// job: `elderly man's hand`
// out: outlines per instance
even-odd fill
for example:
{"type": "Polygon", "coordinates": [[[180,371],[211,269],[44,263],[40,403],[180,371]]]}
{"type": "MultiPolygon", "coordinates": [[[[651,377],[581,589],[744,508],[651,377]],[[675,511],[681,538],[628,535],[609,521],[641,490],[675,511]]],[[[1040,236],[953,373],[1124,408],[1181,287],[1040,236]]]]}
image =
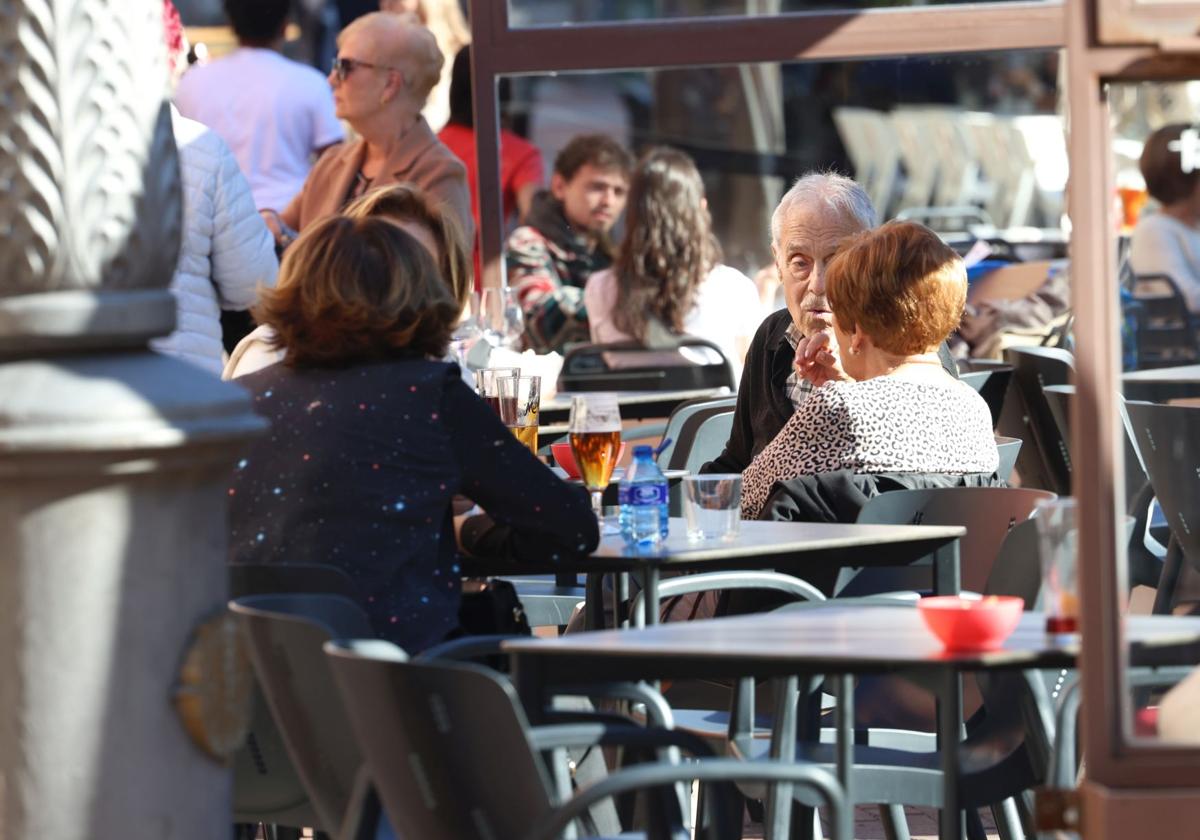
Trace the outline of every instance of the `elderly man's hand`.
{"type": "Polygon", "coordinates": [[[815,386],[819,386],[830,381],[847,381],[851,379],[842,369],[835,336],[830,332],[818,332],[802,339],[797,343],[794,366],[799,376],[815,386]]]}

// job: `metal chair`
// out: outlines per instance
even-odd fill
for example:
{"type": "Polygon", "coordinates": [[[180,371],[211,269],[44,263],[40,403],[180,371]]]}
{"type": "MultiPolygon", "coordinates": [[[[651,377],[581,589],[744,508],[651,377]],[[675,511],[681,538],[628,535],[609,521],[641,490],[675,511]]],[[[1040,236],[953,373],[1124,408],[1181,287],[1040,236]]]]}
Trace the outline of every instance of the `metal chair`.
{"type": "Polygon", "coordinates": [[[732,367],[718,346],[712,342],[692,336],[680,336],[664,347],[648,348],[635,342],[579,346],[567,352],[557,384],[558,392],[599,391],[695,390],[725,387],[735,389],[736,383],[732,367]]]}
{"type": "Polygon", "coordinates": [[[985,370],[970,370],[960,373],[960,380],[974,388],[986,402],[991,413],[994,428],[999,422],[1002,409],[1012,375],[1012,367],[1004,366],[985,370]]]}
{"type": "MultiPolygon", "coordinates": [[[[1123,454],[1126,511],[1135,520],[1127,547],[1128,582],[1130,586],[1142,585],[1154,587],[1158,584],[1167,550],[1150,531],[1155,512],[1154,493],[1127,413],[1125,400],[1118,396],[1118,403],[1122,417],[1124,449],[1123,454]]],[[[1070,419],[1076,388],[1072,385],[1052,385],[1043,390],[1060,435],[1069,450],[1071,446],[1070,419]]]]}
{"type": "Polygon", "coordinates": [[[1168,274],[1134,274],[1129,290],[1137,304],[1137,360],[1139,369],[1163,367],[1195,363],[1200,357],[1196,332],[1188,305],[1176,282],[1168,274]]]}
{"type": "MultiPolygon", "coordinates": [[[[682,732],[600,723],[531,727],[509,682],[492,671],[470,663],[404,662],[376,656],[355,641],[327,643],[325,649],[382,804],[398,836],[442,840],[483,837],[551,839],[576,822],[592,804],[619,793],[663,787],[682,780],[721,782],[749,779],[791,783],[803,787],[829,807],[836,820],[838,838],[848,837],[848,818],[837,783],[829,773],[801,765],[749,765],[742,762],[706,758],[683,766],[659,762],[619,771],[563,801],[561,781],[552,778],[539,754],[574,746],[609,744],[654,749],[672,745],[703,756],[709,753],[703,742],[682,732]]],[[[736,837],[742,817],[727,786],[708,790],[712,817],[696,836],[707,838],[736,837]]],[[[649,838],[673,838],[681,823],[673,796],[652,796],[649,838]]]]}
{"type": "Polygon", "coordinates": [[[1023,443],[1020,439],[995,436],[999,459],[996,474],[1001,479],[1006,482],[1010,480],[1023,443]]]}
{"type": "MultiPolygon", "coordinates": [[[[961,525],[968,529],[959,544],[962,586],[965,591],[982,592],[1006,534],[1018,523],[1028,519],[1039,501],[1054,498],[1055,494],[1043,490],[1003,487],[956,487],[913,490],[898,490],[874,496],[863,508],[858,518],[858,523],[897,524],[961,525]]],[[[843,570],[835,590],[839,597],[868,595],[899,590],[925,590],[929,576],[921,569],[878,569],[843,570]]]]}
{"type": "Polygon", "coordinates": [[[1169,551],[1163,565],[1154,608],[1156,613],[1169,613],[1180,603],[1200,600],[1200,534],[1195,518],[1200,489],[1200,408],[1159,405],[1150,403],[1128,402],[1126,408],[1156,496],[1169,524],[1172,542],[1178,546],[1178,551],[1169,551]]]}
{"type": "Polygon", "coordinates": [[[347,837],[348,826],[359,821],[365,796],[363,760],[346,720],[321,644],[333,638],[373,638],[369,618],[356,602],[338,595],[308,593],[252,596],[231,601],[229,609],[241,619],[260,688],[316,816],[313,826],[334,837],[347,837]]]}
{"type": "Polygon", "coordinates": [[[1016,466],[1024,486],[1041,488],[1062,495],[1071,493],[1071,469],[1070,452],[1055,422],[1044,393],[1046,386],[1070,384],[1073,374],[1073,357],[1067,351],[1045,347],[1012,347],[1005,351],[1005,360],[1013,366],[1014,397],[1009,397],[996,432],[1004,436],[1017,437],[1025,441],[1016,466]]]}
{"type": "Polygon", "coordinates": [[[713,398],[698,398],[680,403],[671,413],[667,420],[662,440],[669,442],[661,449],[656,461],[662,469],[669,468],[674,451],[682,437],[684,427],[692,416],[698,412],[713,409],[732,410],[736,404],[736,396],[713,398]]]}
{"type": "MultiPolygon", "coordinates": [[[[245,743],[234,756],[233,810],[235,824],[264,824],[277,840],[299,840],[301,827],[320,825],[319,819],[302,782],[260,688],[255,685],[251,726],[245,743]]],[[[351,578],[336,567],[313,564],[239,564],[227,566],[230,598],[277,593],[323,593],[357,598],[356,588],[351,578]]]]}

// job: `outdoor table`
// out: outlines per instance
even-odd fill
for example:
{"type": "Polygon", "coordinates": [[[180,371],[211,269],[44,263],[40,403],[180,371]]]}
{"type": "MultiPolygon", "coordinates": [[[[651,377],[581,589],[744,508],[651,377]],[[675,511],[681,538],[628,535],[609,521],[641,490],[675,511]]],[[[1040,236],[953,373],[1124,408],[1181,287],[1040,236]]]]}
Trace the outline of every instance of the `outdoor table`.
{"type": "MultiPolygon", "coordinates": [[[[605,631],[570,634],[554,639],[511,640],[502,644],[511,659],[514,682],[528,714],[535,723],[541,718],[551,688],[595,682],[697,678],[782,678],[810,674],[852,675],[901,671],[925,674],[938,695],[937,744],[958,744],[961,728],[962,704],[959,679],[962,672],[996,669],[1036,669],[1073,667],[1080,648],[1078,635],[1047,635],[1043,613],[1026,612],[1016,630],[1000,649],[983,652],[948,652],[924,625],[915,607],[841,606],[835,601],[811,609],[666,624],[636,632],[605,631]]],[[[1189,646],[1193,662],[1200,642],[1200,618],[1160,616],[1131,616],[1125,626],[1135,661],[1159,648],[1189,646]]],[[[963,824],[956,781],[961,767],[958,749],[939,749],[943,779],[943,804],[939,832],[941,840],[959,840],[963,824]]],[[[837,771],[849,803],[853,803],[853,695],[839,699],[837,726],[837,771]]],[[[793,756],[794,744],[772,744],[772,755],[793,756]]],[[[772,807],[773,815],[787,808],[772,807]]]]}
{"type": "MultiPolygon", "coordinates": [[[[730,396],[730,391],[725,387],[707,389],[643,391],[615,391],[623,420],[665,419],[677,405],[691,399],[730,396]]],[[[541,402],[539,420],[542,426],[568,422],[572,396],[596,393],[595,392],[558,392],[552,397],[541,402]]]]}
{"type": "MultiPolygon", "coordinates": [[[[628,546],[620,535],[604,536],[594,554],[584,558],[564,558],[555,563],[542,564],[527,562],[505,564],[490,560],[466,561],[464,574],[505,575],[528,573],[566,573],[633,574],[642,587],[645,625],[657,624],[658,587],[662,572],[688,572],[774,569],[803,578],[811,571],[842,567],[902,566],[933,555],[932,583],[935,594],[957,594],[961,586],[958,540],[966,531],[960,526],[887,525],[746,521],[741,522],[739,533],[730,539],[697,541],[687,539],[685,520],[671,517],[668,538],[655,547],[628,546]]],[[[590,576],[588,597],[589,627],[596,626],[597,611],[602,611],[602,602],[590,576]]]]}
{"type": "Polygon", "coordinates": [[[1171,399],[1200,397],[1200,364],[1142,370],[1122,374],[1124,394],[1127,399],[1157,402],[1165,402],[1171,399]]]}

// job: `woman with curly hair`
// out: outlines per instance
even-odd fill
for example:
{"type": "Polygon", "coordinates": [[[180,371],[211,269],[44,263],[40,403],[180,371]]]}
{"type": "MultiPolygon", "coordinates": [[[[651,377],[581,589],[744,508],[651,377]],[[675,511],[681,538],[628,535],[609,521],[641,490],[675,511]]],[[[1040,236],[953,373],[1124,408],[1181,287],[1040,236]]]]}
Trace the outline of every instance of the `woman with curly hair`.
{"type": "Polygon", "coordinates": [[[589,277],[584,298],[593,343],[636,341],[650,347],[667,343],[671,337],[686,334],[714,341],[738,373],[750,341],[763,316],[754,283],[737,270],[721,264],[722,252],[713,232],[702,180],[691,158],[683,152],[667,147],[655,147],[643,155],[633,175],[626,211],[626,233],[613,267],[589,277]]]}

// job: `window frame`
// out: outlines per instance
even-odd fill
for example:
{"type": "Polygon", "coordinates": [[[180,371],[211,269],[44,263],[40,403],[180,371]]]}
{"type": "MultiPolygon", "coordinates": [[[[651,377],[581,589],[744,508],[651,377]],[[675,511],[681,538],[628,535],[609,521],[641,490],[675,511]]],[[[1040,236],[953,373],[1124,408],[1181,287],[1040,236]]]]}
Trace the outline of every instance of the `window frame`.
{"type": "Polygon", "coordinates": [[[1113,9],[1136,0],[1073,0],[791,13],[754,17],[671,18],[665,20],[510,28],[507,0],[470,0],[474,91],[491,93],[475,97],[483,265],[501,264],[500,271],[485,271],[485,284],[503,284],[497,81],[499,75],[847,59],[1069,47],[1064,98],[1070,107],[1072,125],[1090,130],[1069,132],[1068,147],[1073,186],[1069,198],[1072,223],[1073,299],[1076,314],[1078,411],[1072,412],[1073,438],[1088,458],[1079,458],[1075,476],[1081,522],[1081,557],[1094,558],[1080,569],[1084,638],[1080,666],[1087,710],[1084,733],[1091,782],[1114,787],[1200,787],[1200,750],[1134,742],[1126,735],[1120,695],[1124,681],[1124,649],[1117,604],[1125,573],[1116,517],[1121,481],[1120,419],[1113,400],[1098,397],[1113,393],[1120,381],[1119,346],[1116,329],[1115,260],[1103,256],[1107,236],[1095,237],[1084,232],[1115,230],[1110,198],[1113,179],[1107,109],[1097,102],[1104,80],[1152,55],[1143,48],[1102,48],[1095,42],[1098,8],[1113,9]]]}

